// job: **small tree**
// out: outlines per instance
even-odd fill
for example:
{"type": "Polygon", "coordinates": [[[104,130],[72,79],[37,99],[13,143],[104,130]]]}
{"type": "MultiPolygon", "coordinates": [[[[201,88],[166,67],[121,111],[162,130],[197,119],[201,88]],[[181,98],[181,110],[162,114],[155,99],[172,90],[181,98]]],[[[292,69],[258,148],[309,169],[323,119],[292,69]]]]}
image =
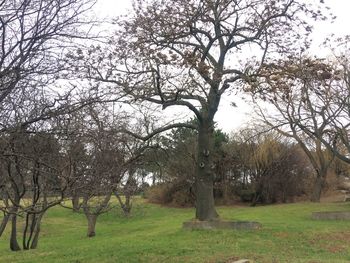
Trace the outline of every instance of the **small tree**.
{"type": "MultiPolygon", "coordinates": [[[[112,195],[116,195],[125,214],[130,214],[132,204],[131,199],[134,179],[133,174],[144,151],[149,146],[124,133],[125,128],[131,121],[129,114],[123,111],[117,112],[108,104],[102,104],[100,105],[92,105],[79,112],[75,112],[72,116],[73,121],[69,130],[75,131],[67,138],[69,141],[66,145],[66,153],[71,165],[70,169],[73,175],[73,181],[70,185],[70,192],[75,193],[80,197],[75,200],[73,208],[78,212],[80,208],[87,218],[88,224],[87,237],[93,237],[96,233],[95,229],[98,217],[102,214],[110,211],[112,207],[110,201],[112,195]],[[122,201],[120,195],[120,188],[126,195],[126,202],[122,201]],[[76,153],[79,148],[80,153],[76,153]]],[[[133,130],[137,130],[136,123],[133,130]]]]}
{"type": "Polygon", "coordinates": [[[24,131],[8,134],[2,134],[1,141],[2,148],[1,161],[1,165],[4,169],[3,177],[5,198],[4,203],[0,208],[6,215],[11,218],[11,225],[10,248],[14,251],[20,250],[21,248],[17,241],[17,219],[18,215],[23,216],[25,220],[22,239],[22,243],[23,249],[35,249],[38,243],[41,221],[44,214],[48,209],[60,203],[64,197],[64,192],[67,186],[67,175],[64,171],[63,160],[59,152],[60,148],[56,139],[49,134],[43,133],[32,135],[24,131]]]}

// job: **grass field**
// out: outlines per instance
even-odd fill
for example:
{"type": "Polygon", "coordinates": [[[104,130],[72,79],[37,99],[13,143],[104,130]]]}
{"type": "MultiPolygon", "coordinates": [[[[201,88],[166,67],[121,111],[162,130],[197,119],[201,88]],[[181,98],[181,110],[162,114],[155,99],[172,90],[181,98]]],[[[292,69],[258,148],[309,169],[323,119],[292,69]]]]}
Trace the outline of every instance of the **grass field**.
{"type": "Polygon", "coordinates": [[[222,218],[232,220],[248,220],[257,221],[263,224],[263,228],[257,231],[217,230],[204,230],[188,231],[181,228],[183,222],[192,218],[194,214],[194,209],[185,209],[167,208],[154,205],[140,203],[134,210],[134,215],[129,219],[124,218],[114,211],[105,214],[100,217],[97,224],[97,236],[90,239],[86,237],[86,220],[83,214],[75,214],[71,211],[58,207],[49,210],[43,221],[41,236],[38,249],[29,251],[11,252],[8,247],[8,230],[0,240],[0,262],[70,262],[74,263],[97,262],[227,262],[235,258],[247,258],[259,262],[350,262],[350,221],[314,221],[310,219],[311,211],[339,211],[350,210],[350,203],[315,204],[307,203],[254,207],[219,207],[218,210],[222,218]]]}

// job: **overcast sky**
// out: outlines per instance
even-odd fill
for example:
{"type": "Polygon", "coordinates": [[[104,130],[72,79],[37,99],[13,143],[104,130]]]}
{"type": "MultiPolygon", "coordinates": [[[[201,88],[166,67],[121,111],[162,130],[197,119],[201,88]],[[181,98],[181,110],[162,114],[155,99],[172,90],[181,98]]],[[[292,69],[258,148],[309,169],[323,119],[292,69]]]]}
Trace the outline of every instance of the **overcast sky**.
{"type": "MultiPolygon", "coordinates": [[[[332,25],[329,21],[323,22],[318,22],[315,26],[313,35],[314,43],[312,47],[312,52],[317,55],[321,55],[326,56],[328,49],[323,48],[321,44],[325,38],[331,34],[335,34],[337,36],[342,36],[350,33],[350,0],[325,0],[325,3],[330,7],[332,12],[337,18],[332,25]]],[[[236,97],[224,97],[218,111],[215,119],[218,123],[219,128],[222,128],[226,133],[238,128],[250,120],[251,109],[243,101],[236,97]],[[239,106],[234,108],[229,103],[233,101],[239,106]]],[[[112,17],[126,13],[128,9],[131,9],[132,0],[98,0],[95,11],[99,17],[112,17]]]]}

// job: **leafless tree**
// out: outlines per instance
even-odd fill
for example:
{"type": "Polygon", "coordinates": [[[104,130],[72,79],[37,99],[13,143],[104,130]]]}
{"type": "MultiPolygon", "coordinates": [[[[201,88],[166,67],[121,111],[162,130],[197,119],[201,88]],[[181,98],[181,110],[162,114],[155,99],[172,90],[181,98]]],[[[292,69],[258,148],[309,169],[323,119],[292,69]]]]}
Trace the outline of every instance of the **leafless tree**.
{"type": "Polygon", "coordinates": [[[325,69],[323,75],[327,77],[327,81],[322,82],[315,88],[318,82],[317,77],[310,78],[309,85],[311,89],[313,100],[321,102],[320,104],[310,103],[310,111],[317,115],[318,119],[323,121],[325,128],[324,135],[318,132],[308,125],[302,125],[303,130],[313,137],[321,141],[323,145],[340,159],[350,165],[350,106],[350,66],[348,56],[344,55],[341,57],[337,57],[332,61],[325,61],[323,62],[315,61],[315,64],[325,69]]]}
{"type": "Polygon", "coordinates": [[[94,4],[95,0],[42,0],[34,1],[30,0],[8,1],[0,1],[0,131],[22,128],[40,121],[49,119],[65,111],[70,111],[79,106],[75,103],[68,108],[68,102],[72,105],[72,87],[68,87],[67,81],[63,82],[60,80],[72,77],[72,71],[66,64],[67,59],[66,54],[70,48],[79,46],[83,43],[82,39],[93,38],[87,33],[94,24],[91,19],[86,16],[88,12],[94,4]]]}
{"type": "Polygon", "coordinates": [[[22,243],[23,249],[33,249],[37,247],[39,237],[41,220],[45,212],[50,208],[58,204],[63,200],[65,188],[67,187],[67,179],[68,175],[65,170],[64,163],[59,151],[60,147],[57,141],[52,135],[43,133],[31,134],[24,131],[8,134],[2,134],[1,139],[2,152],[1,157],[1,165],[3,170],[2,179],[4,186],[2,190],[5,195],[4,203],[0,208],[7,216],[3,220],[11,218],[11,227],[10,248],[14,251],[21,250],[17,240],[17,216],[23,216],[25,221],[22,239],[22,243]]]}
{"type": "Polygon", "coordinates": [[[109,103],[99,105],[91,105],[79,112],[75,112],[72,117],[73,123],[71,124],[73,133],[66,139],[71,141],[67,143],[67,155],[72,164],[71,169],[74,177],[74,181],[70,186],[70,192],[75,203],[73,207],[76,211],[82,210],[88,221],[88,229],[87,236],[92,237],[96,235],[95,228],[98,216],[111,210],[113,207],[110,201],[112,196],[116,196],[125,214],[129,214],[132,206],[131,199],[134,188],[134,172],[149,142],[145,143],[123,132],[128,126],[136,131],[137,127],[130,123],[130,113],[121,111],[116,113],[109,103]],[[125,194],[125,201],[122,200],[122,194],[125,194]]]}
{"type": "Polygon", "coordinates": [[[313,192],[311,196],[311,201],[319,201],[328,170],[335,156],[336,151],[329,151],[323,145],[333,145],[333,142],[337,141],[334,135],[339,133],[336,123],[347,125],[345,120],[341,115],[346,104],[346,97],[340,89],[334,89],[334,84],[338,77],[334,75],[335,71],[330,64],[318,59],[313,59],[305,57],[300,58],[284,61],[280,61],[280,63],[268,65],[264,71],[259,92],[261,98],[268,101],[269,105],[273,105],[273,109],[269,115],[261,108],[258,110],[258,114],[262,117],[263,121],[273,127],[281,133],[295,139],[308,157],[315,170],[316,176],[313,192]],[[342,103],[335,102],[341,92],[342,103]]]}
{"type": "Polygon", "coordinates": [[[192,125],[177,123],[157,129],[150,134],[138,137],[146,139],[159,132],[176,127],[186,127],[198,130],[198,142],[196,174],[196,218],[200,220],[213,220],[218,217],[214,204],[213,191],[214,167],[212,153],[213,146],[214,118],[223,96],[231,93],[245,81],[253,81],[263,63],[279,54],[283,56],[291,53],[300,45],[294,45],[300,38],[302,42],[301,46],[305,46],[305,38],[311,30],[304,18],[309,15],[314,18],[324,18],[314,7],[295,0],[272,1],[250,0],[206,0],[202,1],[188,0],[173,1],[169,0],[158,0],[142,1],[135,1],[133,13],[125,19],[118,19],[119,28],[115,37],[110,40],[111,45],[106,48],[99,46],[93,48],[86,53],[90,60],[83,60],[87,76],[107,84],[109,88],[119,87],[118,91],[130,96],[138,101],[148,101],[166,108],[176,106],[187,108],[195,117],[197,122],[192,125]]]}
{"type": "Polygon", "coordinates": [[[69,175],[69,171],[65,169],[65,160],[59,155],[55,136],[48,132],[53,126],[49,121],[61,114],[83,106],[78,103],[72,104],[71,92],[68,88],[64,90],[59,88],[58,82],[68,70],[65,66],[65,53],[67,49],[78,44],[75,40],[88,37],[84,32],[90,24],[91,20],[83,16],[93,5],[95,1],[85,0],[43,0],[33,1],[29,0],[11,1],[0,1],[0,128],[2,145],[1,164],[3,171],[1,190],[3,202],[0,207],[5,216],[1,225],[1,234],[10,218],[12,226],[10,245],[12,250],[20,250],[17,240],[17,216],[25,216],[25,225],[23,235],[23,249],[36,248],[40,231],[40,225],[41,219],[46,210],[59,203],[67,186],[66,180],[69,175]]]}
{"type": "Polygon", "coordinates": [[[89,0],[45,0],[33,1],[29,0],[9,1],[0,1],[0,81],[1,85],[0,96],[1,103],[6,97],[20,89],[23,81],[28,82],[40,80],[49,83],[58,76],[59,71],[63,69],[60,61],[64,55],[63,50],[71,44],[73,39],[86,37],[81,30],[83,25],[88,26],[88,21],[83,21],[82,16],[86,11],[90,9],[94,2],[89,0]]]}

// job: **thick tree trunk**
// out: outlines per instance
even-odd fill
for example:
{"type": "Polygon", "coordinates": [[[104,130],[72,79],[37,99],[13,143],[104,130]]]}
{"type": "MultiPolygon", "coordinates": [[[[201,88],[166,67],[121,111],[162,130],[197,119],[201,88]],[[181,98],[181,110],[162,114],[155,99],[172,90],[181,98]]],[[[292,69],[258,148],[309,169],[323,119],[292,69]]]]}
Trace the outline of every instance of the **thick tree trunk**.
{"type": "Polygon", "coordinates": [[[324,151],[323,151],[321,142],[319,140],[315,140],[316,148],[316,156],[313,161],[313,165],[316,172],[316,178],[313,187],[313,191],[310,200],[313,202],[320,202],[322,191],[324,187],[327,174],[329,167],[330,166],[334,159],[334,155],[331,156],[331,159],[325,155],[324,151]]]}
{"type": "Polygon", "coordinates": [[[311,198],[310,197],[311,202],[320,202],[320,200],[324,184],[325,179],[325,175],[323,174],[318,174],[315,180],[313,187],[311,198]]]}
{"type": "Polygon", "coordinates": [[[11,228],[10,245],[10,249],[13,251],[17,251],[21,250],[21,249],[18,243],[17,238],[17,216],[15,213],[11,215],[11,224],[12,222],[11,228]]]}
{"type": "Polygon", "coordinates": [[[198,151],[196,183],[196,219],[203,221],[209,221],[217,219],[218,215],[215,209],[214,196],[213,190],[214,172],[214,165],[212,156],[213,148],[213,142],[214,130],[213,123],[208,121],[207,122],[203,122],[199,124],[198,137],[198,151]]]}
{"type": "Polygon", "coordinates": [[[86,214],[86,215],[88,222],[88,227],[87,236],[90,237],[94,237],[96,235],[95,230],[97,220],[97,216],[99,215],[91,214],[86,214]]]}

